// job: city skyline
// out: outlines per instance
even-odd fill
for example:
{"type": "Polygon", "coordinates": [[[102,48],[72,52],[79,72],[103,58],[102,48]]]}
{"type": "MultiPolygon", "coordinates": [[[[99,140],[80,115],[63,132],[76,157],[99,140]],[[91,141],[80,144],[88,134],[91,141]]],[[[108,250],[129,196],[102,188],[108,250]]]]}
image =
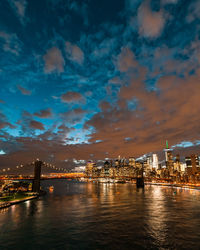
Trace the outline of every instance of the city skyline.
{"type": "MultiPolygon", "coordinates": [[[[162,150],[162,154],[159,155],[154,152],[147,153],[141,156],[137,157],[133,155],[128,157],[124,157],[123,155],[118,155],[117,157],[94,160],[83,160],[77,161],[76,159],[72,159],[75,164],[74,168],[68,169],[67,168],[54,165],[52,162],[48,162],[42,161],[38,158],[31,161],[31,162],[21,163],[11,168],[6,168],[4,165],[0,171],[0,176],[9,176],[16,175],[20,176],[26,173],[31,176],[33,175],[33,165],[39,161],[42,163],[42,172],[45,176],[51,174],[53,174],[52,171],[59,174],[66,173],[66,172],[71,173],[87,173],[87,166],[94,166],[98,169],[102,169],[106,162],[112,167],[117,167],[118,164],[122,166],[129,166],[136,167],[134,163],[138,163],[140,167],[145,165],[148,170],[158,171],[163,170],[170,168],[176,173],[180,171],[182,174],[186,174],[190,173],[191,168],[197,168],[196,174],[199,175],[200,169],[200,155],[192,153],[187,155],[180,155],[180,152],[176,153],[176,155],[172,148],[170,148],[167,140],[166,143],[166,147],[162,150]]],[[[144,172],[146,171],[144,168],[144,172]]]]}
{"type": "Polygon", "coordinates": [[[161,155],[166,140],[168,140],[171,148],[182,155],[200,154],[199,114],[200,110],[199,100],[200,92],[199,84],[200,68],[200,10],[200,1],[190,1],[170,0],[152,1],[148,0],[104,1],[55,0],[38,2],[33,0],[7,0],[0,3],[0,53],[1,57],[0,70],[0,169],[26,163],[38,158],[66,169],[72,169],[83,161],[113,158],[118,155],[122,155],[127,158],[132,155],[136,157],[152,152],[161,155]]]}

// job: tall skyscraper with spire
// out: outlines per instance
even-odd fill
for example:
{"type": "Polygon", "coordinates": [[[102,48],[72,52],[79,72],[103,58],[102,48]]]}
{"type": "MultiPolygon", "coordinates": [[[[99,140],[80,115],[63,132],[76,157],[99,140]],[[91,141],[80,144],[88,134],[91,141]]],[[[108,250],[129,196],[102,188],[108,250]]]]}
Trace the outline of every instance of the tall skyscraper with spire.
{"type": "Polygon", "coordinates": [[[166,148],[164,149],[165,155],[166,167],[169,171],[171,175],[172,174],[174,165],[172,151],[173,150],[169,148],[168,140],[166,140],[166,148]]]}

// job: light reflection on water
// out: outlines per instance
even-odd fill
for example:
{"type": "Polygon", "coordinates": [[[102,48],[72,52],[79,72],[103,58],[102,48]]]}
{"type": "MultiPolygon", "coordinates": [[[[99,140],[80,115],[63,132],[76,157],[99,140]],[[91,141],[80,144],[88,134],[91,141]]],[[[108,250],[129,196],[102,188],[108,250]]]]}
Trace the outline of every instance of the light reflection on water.
{"type": "Polygon", "coordinates": [[[40,249],[44,248],[49,249],[200,249],[199,237],[200,219],[199,213],[200,209],[200,191],[156,186],[146,186],[144,190],[141,189],[137,190],[134,184],[82,183],[73,181],[59,180],[54,181],[44,181],[42,184],[47,191],[50,185],[54,184],[54,191],[37,200],[33,200],[13,206],[5,210],[0,212],[0,223],[1,227],[0,236],[0,249],[34,249],[40,249]]]}

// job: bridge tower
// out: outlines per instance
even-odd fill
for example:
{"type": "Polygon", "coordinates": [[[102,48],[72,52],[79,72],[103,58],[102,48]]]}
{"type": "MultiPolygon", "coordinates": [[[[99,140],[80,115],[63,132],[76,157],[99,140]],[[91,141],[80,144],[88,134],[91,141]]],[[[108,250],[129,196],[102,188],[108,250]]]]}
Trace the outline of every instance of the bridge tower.
{"type": "Polygon", "coordinates": [[[34,177],[33,181],[32,190],[34,192],[38,192],[39,194],[40,190],[40,183],[41,167],[43,162],[38,159],[37,159],[34,164],[34,177]]]}
{"type": "Polygon", "coordinates": [[[142,168],[140,170],[140,175],[138,176],[137,174],[136,181],[136,187],[139,188],[144,188],[144,177],[143,173],[144,169],[143,162],[142,164],[142,168]]]}

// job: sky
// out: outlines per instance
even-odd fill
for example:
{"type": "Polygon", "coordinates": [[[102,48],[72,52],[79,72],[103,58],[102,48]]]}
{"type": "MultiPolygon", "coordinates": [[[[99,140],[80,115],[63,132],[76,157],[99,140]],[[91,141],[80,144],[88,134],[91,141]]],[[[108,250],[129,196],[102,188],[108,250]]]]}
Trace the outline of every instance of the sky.
{"type": "Polygon", "coordinates": [[[89,160],[98,160],[108,158],[114,158],[120,155],[126,157],[133,156],[137,157],[150,152],[162,152],[166,139],[174,150],[187,154],[200,152],[200,15],[200,1],[196,0],[92,0],[5,0],[0,2],[0,143],[0,168],[9,167],[30,162],[36,158],[70,169],[89,160]]]}

